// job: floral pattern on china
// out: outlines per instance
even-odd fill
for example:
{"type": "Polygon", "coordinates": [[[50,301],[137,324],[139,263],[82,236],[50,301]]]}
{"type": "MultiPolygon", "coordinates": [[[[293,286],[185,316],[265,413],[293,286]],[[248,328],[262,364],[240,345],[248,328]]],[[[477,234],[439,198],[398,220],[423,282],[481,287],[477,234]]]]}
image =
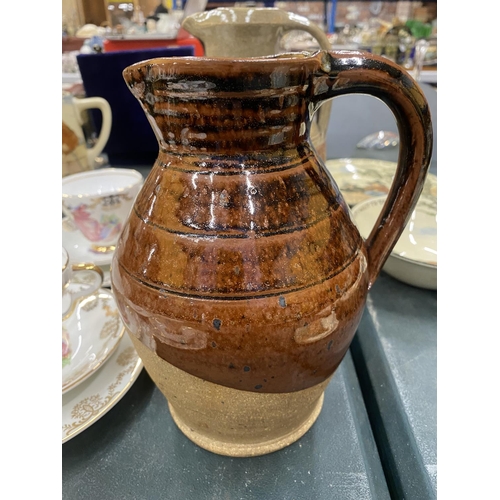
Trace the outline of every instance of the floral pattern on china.
{"type": "Polygon", "coordinates": [[[66,328],[63,325],[62,330],[62,366],[63,368],[71,362],[71,347],[70,343],[69,334],[66,328]]]}
{"type": "Polygon", "coordinates": [[[72,210],[72,215],[77,226],[90,241],[100,241],[114,238],[121,233],[122,225],[117,216],[113,214],[103,214],[100,221],[97,220],[91,217],[87,205],[81,204],[72,210]]]}
{"type": "MultiPolygon", "coordinates": [[[[346,201],[351,207],[368,199],[387,195],[391,186],[397,165],[397,162],[366,158],[340,158],[327,160],[325,165],[334,178],[346,201]]],[[[437,176],[428,173],[419,200],[420,206],[426,206],[433,210],[437,210],[437,176]]]]}

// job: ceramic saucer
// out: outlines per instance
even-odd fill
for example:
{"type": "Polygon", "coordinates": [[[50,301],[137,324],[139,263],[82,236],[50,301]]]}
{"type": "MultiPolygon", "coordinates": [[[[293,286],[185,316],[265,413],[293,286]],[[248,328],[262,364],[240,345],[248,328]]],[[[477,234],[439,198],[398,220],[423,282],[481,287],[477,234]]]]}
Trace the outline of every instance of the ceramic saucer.
{"type": "MultiPolygon", "coordinates": [[[[368,199],[381,196],[386,196],[389,191],[397,165],[396,162],[365,158],[343,158],[339,159],[330,159],[325,162],[325,165],[333,177],[337,185],[342,193],[347,204],[351,207],[368,199]]],[[[428,173],[420,199],[432,205],[436,208],[437,190],[437,178],[435,175],[428,173]]]]}
{"type": "MultiPolygon", "coordinates": [[[[64,394],[77,386],[89,377],[107,361],[117,347],[124,333],[124,327],[119,315],[113,295],[109,290],[101,289],[97,292],[85,298],[80,301],[71,315],[62,322],[62,393],[64,394]]],[[[79,287],[78,283],[69,285],[69,291],[71,294],[71,287],[79,287]]]]}
{"type": "Polygon", "coordinates": [[[103,286],[110,287],[110,280],[109,271],[113,253],[102,254],[91,251],[89,244],[81,233],[69,218],[65,217],[62,220],[62,245],[68,252],[71,263],[89,262],[98,265],[104,271],[104,277],[103,286]]]}
{"type": "Polygon", "coordinates": [[[62,396],[62,443],[65,443],[89,427],[98,420],[114,406],[126,394],[141,372],[143,365],[129,337],[125,335],[120,341],[117,348],[107,363],[98,371],[74,389],[62,396]]]}

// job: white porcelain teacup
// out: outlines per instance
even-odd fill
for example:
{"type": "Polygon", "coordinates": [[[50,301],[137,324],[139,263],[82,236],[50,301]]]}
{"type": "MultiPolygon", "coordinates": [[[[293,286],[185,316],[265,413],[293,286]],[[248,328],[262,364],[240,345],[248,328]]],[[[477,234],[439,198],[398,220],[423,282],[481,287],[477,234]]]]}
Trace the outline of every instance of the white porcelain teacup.
{"type": "Polygon", "coordinates": [[[135,170],[127,168],[105,168],[66,176],[62,180],[62,205],[63,211],[74,223],[89,243],[89,250],[98,254],[113,253],[125,222],[128,217],[138,193],[144,181],[142,174],[135,170]]]}
{"type": "Polygon", "coordinates": [[[95,293],[102,285],[104,275],[100,267],[92,263],[82,263],[70,264],[69,255],[66,249],[62,246],[62,314],[63,320],[71,315],[78,301],[95,293]]]}

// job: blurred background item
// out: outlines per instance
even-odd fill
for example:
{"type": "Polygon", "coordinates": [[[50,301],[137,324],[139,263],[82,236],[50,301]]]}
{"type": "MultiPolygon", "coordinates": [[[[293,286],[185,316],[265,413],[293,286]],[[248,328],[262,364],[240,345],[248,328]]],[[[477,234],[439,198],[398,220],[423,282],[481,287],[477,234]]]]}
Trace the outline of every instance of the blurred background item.
{"type": "MultiPolygon", "coordinates": [[[[261,55],[280,52],[311,51],[327,48],[338,50],[365,50],[385,57],[401,65],[417,80],[437,87],[437,2],[407,1],[267,1],[238,2],[202,0],[134,0],[126,3],[109,0],[62,0],[62,76],[63,90],[70,92],[74,97],[101,97],[109,102],[115,118],[109,139],[104,150],[95,158],[94,163],[99,166],[112,162],[152,162],[156,158],[157,142],[144,114],[135,101],[129,103],[128,109],[137,109],[131,116],[124,115],[120,102],[133,99],[124,84],[121,72],[126,66],[150,56],[214,56],[242,54],[247,57],[249,50],[261,55]],[[245,7],[256,12],[263,7],[273,7],[286,12],[289,19],[296,19],[309,24],[312,29],[284,29],[271,35],[273,41],[279,38],[277,45],[269,49],[269,31],[253,34],[251,42],[241,24],[230,27],[219,18],[219,24],[209,36],[206,25],[203,33],[191,26],[186,30],[181,24],[194,13],[215,21],[219,7],[230,9],[245,7]],[[235,43],[226,42],[228,35],[235,43]]],[[[92,109],[83,127],[88,148],[95,144],[102,125],[101,115],[92,109]]],[[[325,151],[317,150],[323,158],[325,151]]]]}
{"type": "Polygon", "coordinates": [[[112,113],[108,102],[101,97],[93,97],[77,98],[71,92],[63,91],[62,96],[62,177],[84,171],[92,170],[96,167],[95,163],[96,159],[102,152],[110,136],[112,124],[112,113]],[[87,142],[90,136],[88,125],[88,114],[91,109],[99,113],[101,124],[99,133],[94,136],[92,145],[87,142]]]}
{"type": "MultiPolygon", "coordinates": [[[[151,164],[155,161],[158,151],[158,143],[144,112],[124,82],[122,71],[130,65],[143,60],[159,57],[186,56],[193,56],[193,47],[169,47],[119,51],[99,54],[78,54],[77,59],[79,68],[82,78],[86,96],[100,96],[108,101],[113,114],[113,124],[110,135],[104,150],[111,164],[132,164],[143,161],[151,164]]],[[[101,114],[92,109],[90,113],[95,131],[100,131],[102,126],[101,114]]]]}

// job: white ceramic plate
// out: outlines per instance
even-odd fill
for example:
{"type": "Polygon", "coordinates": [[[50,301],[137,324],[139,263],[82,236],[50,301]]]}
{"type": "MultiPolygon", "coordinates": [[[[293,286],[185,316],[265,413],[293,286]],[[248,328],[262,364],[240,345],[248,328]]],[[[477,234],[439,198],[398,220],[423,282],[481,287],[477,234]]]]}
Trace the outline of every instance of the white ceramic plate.
{"type": "MultiPolygon", "coordinates": [[[[64,394],[76,387],[104,365],[116,348],[125,331],[124,326],[119,316],[118,310],[112,293],[108,290],[101,289],[94,294],[80,300],[72,314],[62,322],[62,393],[64,394]]],[[[71,294],[71,287],[78,288],[79,284],[75,282],[69,285],[68,290],[71,294]]]]}
{"type": "MultiPolygon", "coordinates": [[[[342,158],[340,159],[330,159],[325,162],[325,165],[333,177],[337,185],[341,191],[347,204],[351,207],[368,199],[387,195],[391,185],[397,165],[395,162],[364,158],[342,158]]],[[[420,200],[436,208],[437,192],[437,177],[428,172],[420,200]]]]}
{"type": "Polygon", "coordinates": [[[110,287],[110,278],[109,271],[113,253],[103,254],[97,253],[90,250],[90,246],[82,234],[68,217],[62,218],[62,245],[68,252],[71,263],[80,263],[85,262],[97,264],[103,270],[104,276],[103,286],[110,287]]]}
{"type": "MultiPolygon", "coordinates": [[[[408,223],[383,268],[385,272],[397,279],[411,285],[428,289],[437,289],[437,210],[428,204],[419,202],[412,214],[408,223]]],[[[386,197],[379,197],[366,200],[354,206],[351,210],[354,221],[362,237],[366,239],[374,225],[379,214],[385,202],[386,197]]]]}
{"type": "Polygon", "coordinates": [[[118,347],[106,364],[89,378],[74,389],[62,396],[62,443],[65,443],[92,425],[113,407],[123,397],[133,384],[141,372],[143,365],[129,337],[125,335],[119,343],[118,347]]]}

